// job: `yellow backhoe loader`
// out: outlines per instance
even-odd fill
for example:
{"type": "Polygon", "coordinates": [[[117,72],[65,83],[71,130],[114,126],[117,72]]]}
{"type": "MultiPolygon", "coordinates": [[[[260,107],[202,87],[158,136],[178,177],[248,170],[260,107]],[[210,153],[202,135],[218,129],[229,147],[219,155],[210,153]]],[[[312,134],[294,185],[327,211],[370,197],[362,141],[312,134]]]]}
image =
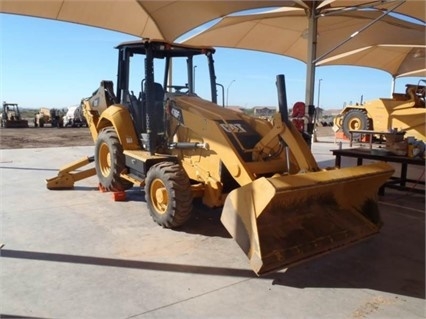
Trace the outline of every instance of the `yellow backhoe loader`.
{"type": "Polygon", "coordinates": [[[22,118],[20,110],[17,103],[11,103],[3,102],[2,111],[0,114],[0,126],[6,128],[28,128],[28,121],[22,118]]]}
{"type": "Polygon", "coordinates": [[[277,76],[278,99],[280,112],[270,121],[255,118],[217,105],[217,94],[213,58],[214,49],[209,47],[195,47],[149,40],[119,44],[117,89],[114,94],[112,81],[103,81],[91,97],[83,100],[85,116],[95,143],[94,155],[61,168],[57,176],[47,180],[47,189],[71,189],[75,182],[96,174],[103,189],[116,192],[124,191],[134,186],[144,187],[147,206],[154,221],[163,227],[175,228],[184,224],[191,215],[193,198],[201,197],[204,204],[210,207],[223,206],[221,221],[249,258],[253,269],[259,275],[275,271],[364,239],[378,232],[381,225],[376,198],[379,187],[393,174],[393,168],[384,162],[352,168],[320,170],[305,140],[288,119],[284,75],[277,76]],[[210,100],[203,99],[194,92],[194,58],[207,57],[211,96],[210,100]],[[129,88],[131,59],[143,56],[140,92],[137,98],[129,88]],[[179,62],[184,60],[185,74],[171,73],[179,62]],[[80,169],[92,161],[95,167],[84,170],[80,169]],[[158,64],[162,66],[162,76],[158,76],[158,64]],[[183,81],[179,86],[172,80],[183,81]]]}

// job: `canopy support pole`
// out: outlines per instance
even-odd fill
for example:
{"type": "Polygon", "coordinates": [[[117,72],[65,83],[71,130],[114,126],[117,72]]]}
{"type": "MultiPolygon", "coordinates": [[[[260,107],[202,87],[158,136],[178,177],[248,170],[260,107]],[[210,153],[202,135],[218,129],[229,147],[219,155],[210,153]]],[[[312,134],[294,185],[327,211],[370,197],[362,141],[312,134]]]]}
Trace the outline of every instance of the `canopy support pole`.
{"type": "MultiPolygon", "coordinates": [[[[310,9],[305,9],[308,17],[308,48],[307,57],[306,82],[305,103],[307,107],[309,114],[309,110],[314,109],[314,92],[316,67],[315,63],[317,48],[317,25],[318,19],[316,13],[316,8],[317,6],[316,1],[313,1],[310,9]]],[[[313,125],[313,129],[311,135],[312,142],[317,142],[316,127],[315,118],[314,116],[313,123],[307,123],[313,125]]]]}
{"type": "Polygon", "coordinates": [[[306,83],[305,102],[307,106],[313,105],[314,94],[315,74],[315,62],[316,57],[317,37],[317,18],[315,10],[316,5],[314,2],[310,9],[306,9],[308,17],[308,47],[307,58],[306,83]]]}
{"type": "Polygon", "coordinates": [[[391,91],[391,96],[390,96],[392,99],[393,94],[395,91],[396,78],[393,74],[392,76],[391,91]]]}

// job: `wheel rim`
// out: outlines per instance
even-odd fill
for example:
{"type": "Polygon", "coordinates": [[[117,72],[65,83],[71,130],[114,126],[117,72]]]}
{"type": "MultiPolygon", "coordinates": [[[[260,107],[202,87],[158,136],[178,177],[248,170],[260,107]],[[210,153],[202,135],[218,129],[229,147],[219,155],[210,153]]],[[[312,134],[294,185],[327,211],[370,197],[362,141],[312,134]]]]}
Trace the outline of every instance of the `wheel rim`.
{"type": "Polygon", "coordinates": [[[349,124],[350,131],[351,130],[357,130],[361,129],[362,124],[360,119],[358,118],[354,118],[350,120],[348,124],[349,124]]]}
{"type": "Polygon", "coordinates": [[[108,177],[111,171],[111,164],[110,153],[109,148],[107,144],[104,143],[100,146],[99,151],[99,167],[101,172],[103,176],[108,177]]]}
{"type": "Polygon", "coordinates": [[[150,189],[150,197],[152,204],[154,208],[159,214],[163,214],[166,212],[169,201],[168,194],[165,185],[162,180],[158,179],[154,179],[152,182],[150,189]]]}

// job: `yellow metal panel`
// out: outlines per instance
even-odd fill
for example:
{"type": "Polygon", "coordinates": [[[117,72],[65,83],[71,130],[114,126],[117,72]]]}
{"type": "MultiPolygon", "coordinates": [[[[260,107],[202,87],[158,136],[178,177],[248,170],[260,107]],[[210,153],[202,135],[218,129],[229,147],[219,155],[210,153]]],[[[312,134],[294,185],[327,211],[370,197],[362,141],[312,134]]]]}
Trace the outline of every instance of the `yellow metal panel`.
{"type": "Polygon", "coordinates": [[[134,125],[129,112],[125,107],[118,105],[113,105],[108,107],[105,111],[103,111],[98,123],[97,130],[98,132],[103,128],[110,125],[109,122],[113,125],[123,148],[123,150],[136,150],[140,148],[134,127],[134,125]]]}

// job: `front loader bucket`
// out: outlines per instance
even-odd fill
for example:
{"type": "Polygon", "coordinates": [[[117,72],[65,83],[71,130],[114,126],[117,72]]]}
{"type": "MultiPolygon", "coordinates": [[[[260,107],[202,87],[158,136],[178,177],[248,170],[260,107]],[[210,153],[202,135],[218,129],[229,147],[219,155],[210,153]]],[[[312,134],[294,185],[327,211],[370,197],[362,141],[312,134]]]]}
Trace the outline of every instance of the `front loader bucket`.
{"type": "Polygon", "coordinates": [[[26,120],[15,120],[13,121],[7,121],[5,125],[6,128],[28,128],[28,121],[26,120]]]}
{"type": "Polygon", "coordinates": [[[348,168],[268,178],[260,178],[249,184],[236,189],[229,194],[225,202],[221,220],[224,226],[237,242],[249,258],[253,270],[259,275],[275,271],[364,239],[378,232],[381,225],[376,199],[379,187],[393,174],[393,168],[383,161],[373,164],[348,168]]]}

